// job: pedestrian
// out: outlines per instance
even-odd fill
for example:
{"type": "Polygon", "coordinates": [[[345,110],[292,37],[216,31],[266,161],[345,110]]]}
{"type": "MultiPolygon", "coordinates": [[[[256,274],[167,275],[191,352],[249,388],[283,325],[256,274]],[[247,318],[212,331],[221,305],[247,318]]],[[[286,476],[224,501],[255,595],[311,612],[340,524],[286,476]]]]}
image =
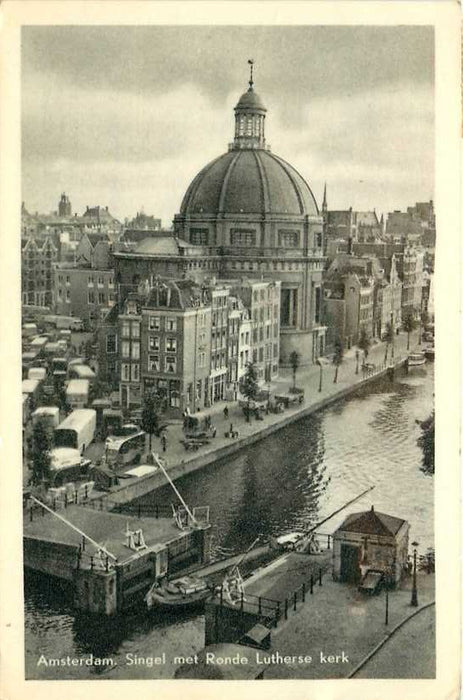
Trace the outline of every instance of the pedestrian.
{"type": "Polygon", "coordinates": [[[224,419],[226,420],[228,419],[229,411],[227,406],[225,406],[225,408],[223,410],[224,419]]]}
{"type": "Polygon", "coordinates": [[[234,432],[233,428],[233,424],[231,422],[230,425],[229,431],[230,437],[233,437],[233,432],[234,432]]]}
{"type": "Polygon", "coordinates": [[[165,452],[166,452],[167,444],[167,439],[165,434],[163,434],[161,435],[161,439],[162,451],[165,452]]]}

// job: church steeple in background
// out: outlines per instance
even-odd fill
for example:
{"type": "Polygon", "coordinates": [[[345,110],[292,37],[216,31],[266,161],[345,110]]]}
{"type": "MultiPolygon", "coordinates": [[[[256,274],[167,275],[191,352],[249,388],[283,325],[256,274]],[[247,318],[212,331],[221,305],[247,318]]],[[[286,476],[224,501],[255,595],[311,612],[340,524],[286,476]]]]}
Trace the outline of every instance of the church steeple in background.
{"type": "Polygon", "coordinates": [[[266,109],[261,99],[254,91],[254,60],[249,58],[248,62],[250,70],[249,88],[240,98],[234,109],[235,113],[235,130],[234,141],[231,146],[232,150],[245,149],[265,149],[265,121],[266,109]]]}

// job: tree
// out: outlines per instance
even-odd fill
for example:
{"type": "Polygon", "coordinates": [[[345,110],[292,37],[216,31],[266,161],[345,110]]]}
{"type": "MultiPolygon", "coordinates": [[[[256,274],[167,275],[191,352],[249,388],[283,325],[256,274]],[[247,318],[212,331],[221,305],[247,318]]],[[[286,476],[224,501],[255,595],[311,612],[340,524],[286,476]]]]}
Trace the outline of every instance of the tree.
{"type": "Polygon", "coordinates": [[[251,362],[246,365],[246,369],[242,384],[241,390],[243,394],[248,400],[248,405],[246,413],[246,419],[249,423],[249,407],[250,401],[255,399],[259,390],[257,378],[257,374],[254,363],[251,362]]]}
{"type": "Polygon", "coordinates": [[[38,420],[34,427],[32,435],[31,448],[32,483],[37,486],[49,480],[50,472],[51,461],[50,452],[52,445],[51,431],[44,420],[38,420]]]}
{"type": "Polygon", "coordinates": [[[144,396],[141,417],[141,429],[149,435],[149,452],[151,452],[152,439],[152,435],[156,433],[159,429],[159,421],[160,399],[158,395],[153,392],[147,392],[144,396]]]}
{"type": "Polygon", "coordinates": [[[386,329],[384,334],[383,339],[386,343],[386,346],[384,362],[386,363],[388,358],[388,353],[389,347],[393,340],[393,328],[391,323],[390,322],[386,324],[386,329]]]}
{"type": "Polygon", "coordinates": [[[343,361],[344,349],[341,341],[338,337],[335,342],[333,358],[333,363],[336,368],[333,383],[337,383],[339,367],[343,361]]]}
{"type": "Polygon", "coordinates": [[[290,355],[289,359],[293,374],[293,388],[296,388],[296,374],[299,367],[300,361],[300,356],[298,352],[296,351],[292,351],[290,355]]]}
{"type": "Polygon", "coordinates": [[[403,322],[403,329],[407,334],[407,350],[411,349],[410,348],[410,333],[416,329],[416,321],[413,315],[410,312],[406,317],[403,322]]]}
{"type": "Polygon", "coordinates": [[[371,340],[365,328],[362,328],[360,332],[359,338],[357,344],[358,348],[363,351],[364,357],[364,363],[368,356],[371,344],[371,340]]]}
{"type": "Polygon", "coordinates": [[[434,474],[435,468],[434,460],[435,446],[435,420],[434,411],[427,419],[421,422],[417,421],[422,429],[422,434],[418,439],[418,444],[421,448],[423,453],[422,469],[425,473],[434,474]]]}

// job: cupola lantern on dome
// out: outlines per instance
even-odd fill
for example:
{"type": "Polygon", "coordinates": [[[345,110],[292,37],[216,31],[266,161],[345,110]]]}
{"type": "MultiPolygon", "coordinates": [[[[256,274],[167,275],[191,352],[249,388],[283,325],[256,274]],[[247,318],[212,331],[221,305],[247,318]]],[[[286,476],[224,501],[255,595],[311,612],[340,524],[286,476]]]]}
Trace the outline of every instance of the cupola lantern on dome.
{"type": "Polygon", "coordinates": [[[240,98],[234,109],[235,113],[235,135],[231,150],[244,149],[265,149],[265,119],[266,109],[261,99],[254,91],[253,71],[254,63],[254,59],[249,59],[250,73],[249,88],[240,98]]]}

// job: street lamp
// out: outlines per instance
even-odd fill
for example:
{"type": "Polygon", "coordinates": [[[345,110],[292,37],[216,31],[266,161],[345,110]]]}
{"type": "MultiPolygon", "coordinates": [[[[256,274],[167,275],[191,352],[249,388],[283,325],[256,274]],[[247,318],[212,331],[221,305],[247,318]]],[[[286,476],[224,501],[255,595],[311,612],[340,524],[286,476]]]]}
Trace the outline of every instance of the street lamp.
{"type": "Polygon", "coordinates": [[[417,583],[416,575],[417,573],[417,548],[419,544],[418,542],[414,541],[412,545],[414,549],[413,556],[413,582],[412,587],[411,606],[418,607],[417,583]]]}
{"type": "Polygon", "coordinates": [[[321,392],[322,390],[323,372],[323,367],[320,361],[318,359],[317,362],[318,366],[319,364],[320,369],[319,382],[319,386],[318,391],[321,392]]]}

